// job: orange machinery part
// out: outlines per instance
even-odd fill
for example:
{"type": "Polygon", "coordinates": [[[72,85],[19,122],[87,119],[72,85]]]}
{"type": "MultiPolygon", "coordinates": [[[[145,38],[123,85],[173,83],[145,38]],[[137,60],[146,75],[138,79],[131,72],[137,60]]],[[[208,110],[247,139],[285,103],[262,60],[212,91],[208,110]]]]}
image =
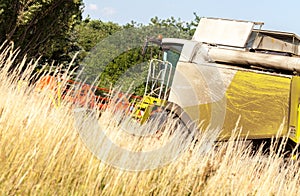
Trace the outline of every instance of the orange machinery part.
{"type": "MultiPolygon", "coordinates": [[[[71,90],[72,92],[71,93],[69,89],[59,89],[63,92],[62,98],[65,100],[74,104],[78,104],[82,106],[88,103],[88,107],[98,107],[99,109],[103,109],[107,108],[108,104],[111,100],[107,97],[97,96],[94,94],[93,89],[97,89],[98,90],[106,93],[110,93],[111,91],[110,90],[105,88],[101,88],[78,82],[71,80],[66,81],[70,84],[77,84],[81,86],[82,87],[78,90],[71,90]]],[[[58,93],[57,91],[59,87],[58,79],[54,76],[46,75],[47,76],[43,76],[37,83],[36,86],[36,90],[39,92],[47,89],[48,90],[55,91],[53,92],[58,93]]],[[[118,97],[114,105],[115,109],[120,110],[127,111],[130,105],[129,99],[126,98],[125,94],[121,93],[118,93],[118,97]]],[[[141,97],[132,95],[130,98],[133,99],[141,100],[142,98],[141,97]]]]}
{"type": "Polygon", "coordinates": [[[37,91],[41,91],[46,89],[51,90],[56,90],[58,85],[57,82],[56,78],[54,76],[46,75],[47,76],[43,76],[37,83],[35,88],[37,91]]]}

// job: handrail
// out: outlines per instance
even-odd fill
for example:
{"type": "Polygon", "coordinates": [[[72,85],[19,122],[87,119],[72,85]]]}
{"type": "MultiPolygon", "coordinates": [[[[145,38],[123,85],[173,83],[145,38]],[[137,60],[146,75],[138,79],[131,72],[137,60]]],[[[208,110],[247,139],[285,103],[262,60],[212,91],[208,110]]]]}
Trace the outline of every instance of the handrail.
{"type": "Polygon", "coordinates": [[[151,91],[149,95],[154,94],[160,99],[166,100],[165,99],[167,98],[167,94],[168,90],[171,85],[172,70],[173,68],[171,63],[167,61],[164,61],[156,59],[153,59],[150,61],[149,68],[144,95],[145,97],[149,88],[151,91]],[[157,93],[153,92],[158,89],[160,91],[157,93]],[[151,80],[153,82],[150,84],[151,80]]]}

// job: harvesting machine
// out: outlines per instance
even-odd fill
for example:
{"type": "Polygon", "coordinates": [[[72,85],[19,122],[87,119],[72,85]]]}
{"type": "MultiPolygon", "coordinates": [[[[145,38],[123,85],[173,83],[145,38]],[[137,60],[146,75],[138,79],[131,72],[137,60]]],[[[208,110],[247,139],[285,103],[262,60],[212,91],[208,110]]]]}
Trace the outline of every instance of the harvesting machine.
{"type": "Polygon", "coordinates": [[[241,128],[241,136],[250,139],[261,139],[286,136],[296,144],[300,143],[300,45],[300,37],[292,33],[267,30],[262,30],[263,22],[256,22],[215,18],[202,18],[191,40],[172,38],[163,38],[159,43],[164,53],[163,60],[153,59],[150,64],[145,94],[141,103],[136,106],[133,116],[144,122],[154,113],[157,107],[163,107],[168,111],[172,111],[188,129],[195,128],[221,129],[219,139],[228,139],[237,125],[241,128]]]}
{"type": "MultiPolygon", "coordinates": [[[[159,45],[163,52],[163,60],[152,59],[150,63],[144,95],[138,103],[134,105],[130,115],[142,124],[161,113],[169,113],[176,117],[187,131],[198,129],[207,129],[220,130],[219,140],[228,140],[236,126],[241,128],[240,137],[259,140],[275,137],[288,137],[290,142],[294,145],[300,143],[300,37],[292,33],[267,30],[262,30],[263,22],[256,22],[215,18],[202,18],[191,40],[172,38],[149,39],[148,41],[159,45]]],[[[98,102],[88,101],[92,107],[98,104],[101,108],[106,107],[107,97],[95,97],[90,89],[96,88],[102,92],[109,93],[109,89],[101,89],[83,84],[84,89],[70,96],[62,97],[73,102],[86,102],[86,95],[93,95],[88,100],[98,100],[98,102]]],[[[149,42],[145,42],[144,53],[149,42]]],[[[49,79],[45,79],[47,84],[51,83],[49,79]]],[[[160,115],[161,119],[167,115],[160,115]]]]}

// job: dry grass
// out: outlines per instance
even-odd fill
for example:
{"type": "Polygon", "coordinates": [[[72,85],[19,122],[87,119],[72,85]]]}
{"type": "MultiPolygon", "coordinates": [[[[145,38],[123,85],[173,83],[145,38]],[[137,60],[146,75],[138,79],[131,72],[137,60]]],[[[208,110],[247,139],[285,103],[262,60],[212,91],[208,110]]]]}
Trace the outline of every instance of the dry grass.
{"type": "MultiPolygon", "coordinates": [[[[254,156],[249,146],[244,142],[238,142],[230,141],[209,147],[209,134],[203,134],[199,136],[199,142],[173,162],[163,167],[152,170],[136,172],[121,170],[105,164],[94,157],[81,140],[74,124],[74,118],[68,104],[64,103],[58,108],[54,107],[52,102],[49,98],[49,92],[43,93],[36,93],[33,88],[24,82],[22,86],[17,78],[18,72],[8,74],[7,70],[16,54],[12,52],[12,48],[8,48],[0,55],[0,64],[1,68],[0,77],[0,108],[1,112],[0,123],[0,195],[22,195],[26,194],[43,195],[186,195],[300,195],[299,187],[300,183],[299,178],[300,172],[298,162],[285,162],[281,156],[274,153],[262,156],[259,150],[254,156]]],[[[105,121],[111,131],[120,129],[116,123],[105,121]]],[[[22,77],[23,81],[28,81],[33,63],[22,77]]]]}

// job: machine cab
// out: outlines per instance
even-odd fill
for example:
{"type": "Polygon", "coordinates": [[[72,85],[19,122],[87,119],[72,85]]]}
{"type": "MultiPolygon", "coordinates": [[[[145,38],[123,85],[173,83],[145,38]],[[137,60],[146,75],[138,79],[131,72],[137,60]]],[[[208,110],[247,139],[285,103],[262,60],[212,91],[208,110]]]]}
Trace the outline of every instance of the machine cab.
{"type": "MultiPolygon", "coordinates": [[[[162,60],[158,59],[153,59],[150,61],[147,78],[144,95],[142,102],[138,106],[134,113],[134,117],[140,119],[142,123],[148,118],[152,110],[152,106],[164,106],[167,102],[170,92],[176,68],[178,62],[182,56],[182,51],[184,47],[184,43],[188,41],[188,40],[177,39],[173,38],[167,38],[159,40],[156,39],[155,41],[149,40],[152,42],[160,46],[162,50],[163,54],[162,60]]],[[[143,52],[147,52],[145,48],[149,45],[145,45],[143,52]]]]}
{"type": "Polygon", "coordinates": [[[145,92],[144,96],[149,96],[157,98],[163,100],[167,100],[169,95],[170,89],[172,85],[177,63],[180,61],[188,62],[191,61],[195,50],[199,44],[198,42],[190,40],[179,39],[175,38],[164,38],[161,42],[161,47],[163,51],[163,60],[156,59],[152,59],[150,63],[148,73],[146,85],[145,92]]]}

